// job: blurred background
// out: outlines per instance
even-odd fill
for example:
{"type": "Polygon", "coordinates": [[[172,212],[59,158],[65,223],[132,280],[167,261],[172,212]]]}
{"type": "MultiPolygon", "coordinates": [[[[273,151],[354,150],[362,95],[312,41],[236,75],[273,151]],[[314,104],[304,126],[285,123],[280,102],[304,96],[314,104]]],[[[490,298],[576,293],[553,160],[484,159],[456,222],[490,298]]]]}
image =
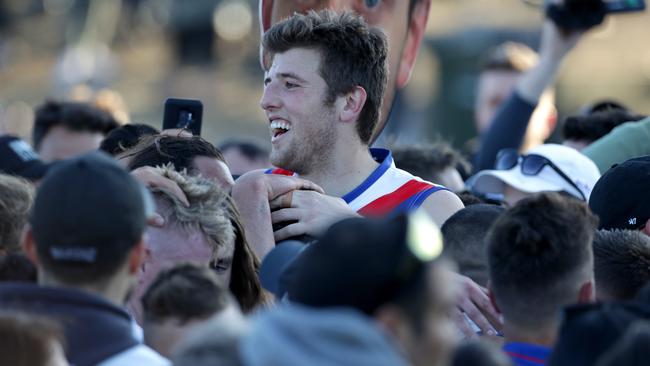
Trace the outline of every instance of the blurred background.
{"type": "MultiPolygon", "coordinates": [[[[201,99],[204,105],[204,137],[216,144],[229,137],[245,135],[268,141],[268,127],[259,104],[262,88],[262,75],[258,60],[259,30],[257,16],[257,0],[0,0],[0,129],[29,138],[34,108],[47,99],[95,100],[118,109],[121,120],[161,126],[164,100],[170,96],[201,99]]],[[[459,147],[475,135],[473,113],[479,56],[488,48],[507,40],[521,41],[537,49],[542,12],[517,0],[433,0],[426,37],[411,83],[398,97],[391,119],[408,121],[408,125],[391,123],[389,134],[400,135],[399,142],[415,142],[422,139],[444,138],[459,147]]],[[[650,12],[611,16],[600,28],[591,32],[571,55],[562,70],[557,89],[557,106],[561,118],[576,111],[584,104],[603,98],[615,98],[640,113],[650,114],[650,45],[647,37],[650,33],[650,12]]]]}

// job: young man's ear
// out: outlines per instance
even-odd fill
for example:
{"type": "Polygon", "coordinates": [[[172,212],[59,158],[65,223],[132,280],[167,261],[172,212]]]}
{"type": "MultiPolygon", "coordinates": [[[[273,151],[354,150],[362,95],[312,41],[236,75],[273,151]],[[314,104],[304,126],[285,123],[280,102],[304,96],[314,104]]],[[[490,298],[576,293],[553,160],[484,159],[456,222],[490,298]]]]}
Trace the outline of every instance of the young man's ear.
{"type": "Polygon", "coordinates": [[[129,274],[136,275],[141,267],[141,266],[144,261],[147,254],[147,249],[145,244],[144,235],[139,242],[132,248],[129,254],[129,259],[128,268],[129,274]]]}
{"type": "Polygon", "coordinates": [[[408,83],[417,57],[425,30],[429,15],[431,0],[420,0],[415,3],[408,27],[407,36],[405,42],[396,76],[396,85],[399,90],[408,83]]]}
{"type": "Polygon", "coordinates": [[[580,288],[578,298],[578,303],[581,304],[591,303],[595,301],[596,297],[595,285],[593,280],[584,283],[580,288]]]}
{"type": "Polygon", "coordinates": [[[642,233],[650,237],[650,217],[646,222],[644,227],[641,230],[642,233]]]}
{"type": "Polygon", "coordinates": [[[21,246],[26,257],[36,266],[38,266],[39,260],[36,245],[31,228],[31,225],[27,224],[22,232],[21,239],[21,246]]]}
{"type": "Polygon", "coordinates": [[[343,104],[340,113],[340,120],[345,123],[356,122],[358,119],[367,99],[367,94],[364,88],[360,86],[356,86],[352,91],[348,93],[342,98],[341,103],[343,104]]]}

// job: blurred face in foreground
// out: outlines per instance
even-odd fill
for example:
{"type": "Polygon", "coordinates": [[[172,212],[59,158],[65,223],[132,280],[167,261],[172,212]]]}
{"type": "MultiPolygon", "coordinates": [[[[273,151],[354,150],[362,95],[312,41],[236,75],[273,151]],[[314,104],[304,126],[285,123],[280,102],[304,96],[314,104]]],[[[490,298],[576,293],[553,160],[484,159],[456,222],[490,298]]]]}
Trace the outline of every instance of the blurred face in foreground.
{"type": "Polygon", "coordinates": [[[434,265],[429,270],[429,286],[430,300],[428,310],[423,319],[424,323],[424,327],[423,334],[419,334],[419,338],[416,338],[411,345],[412,358],[414,365],[446,365],[452,349],[454,348],[457,338],[457,331],[450,318],[449,314],[455,303],[455,295],[456,289],[451,285],[452,281],[448,270],[443,270],[440,265],[434,265]]]}
{"type": "Polygon", "coordinates": [[[395,90],[404,87],[407,83],[410,77],[420,45],[428,17],[431,0],[416,0],[411,16],[409,14],[410,0],[260,0],[260,9],[261,29],[266,32],[272,24],[290,16],[295,12],[302,13],[312,10],[332,9],[338,11],[352,11],[363,16],[368,23],[383,30],[388,35],[389,61],[389,79],[380,119],[373,133],[372,142],[376,138],[383,128],[395,94],[395,90]]]}
{"type": "Polygon", "coordinates": [[[452,351],[458,341],[458,333],[449,315],[455,303],[457,289],[453,286],[454,282],[450,277],[451,273],[449,266],[443,262],[430,265],[426,274],[427,278],[428,302],[423,308],[423,313],[418,315],[418,319],[411,319],[401,310],[392,304],[379,309],[375,317],[390,333],[403,353],[413,365],[447,365],[452,351]]]}

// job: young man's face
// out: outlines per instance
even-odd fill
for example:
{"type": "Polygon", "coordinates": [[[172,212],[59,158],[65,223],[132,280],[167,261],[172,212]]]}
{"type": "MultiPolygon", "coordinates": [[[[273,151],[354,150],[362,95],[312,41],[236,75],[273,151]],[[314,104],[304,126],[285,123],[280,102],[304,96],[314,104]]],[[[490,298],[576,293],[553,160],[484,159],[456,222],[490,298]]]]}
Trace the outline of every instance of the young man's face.
{"type": "Polygon", "coordinates": [[[338,11],[352,11],[363,16],[368,23],[383,30],[388,35],[389,67],[389,79],[380,119],[373,134],[373,141],[383,128],[394,97],[395,90],[404,87],[407,83],[418,52],[422,36],[428,17],[428,11],[431,0],[418,0],[409,22],[409,0],[260,0],[260,15],[263,30],[267,30],[272,24],[290,16],[295,12],[302,13],[312,10],[332,9],[338,11]]]}
{"type": "Polygon", "coordinates": [[[428,287],[430,303],[425,313],[421,318],[422,322],[420,332],[411,327],[409,340],[402,340],[402,346],[413,365],[447,365],[450,355],[458,340],[458,333],[449,316],[450,311],[455,305],[456,288],[451,285],[455,282],[450,278],[450,269],[444,262],[431,266],[428,272],[428,287]]]}
{"type": "Polygon", "coordinates": [[[321,161],[328,156],[336,141],[336,128],[337,112],[335,107],[325,105],[328,85],[318,72],[321,60],[320,53],[316,50],[301,48],[294,48],[274,56],[272,64],[265,78],[264,93],[261,100],[261,105],[267,116],[270,129],[272,148],[269,161],[275,166],[293,171],[306,176],[316,169],[321,161]]]}
{"type": "MultiPolygon", "coordinates": [[[[508,100],[515,89],[518,82],[522,74],[514,71],[489,70],[480,73],[476,99],[475,112],[475,125],[479,136],[487,132],[501,106],[508,100]]],[[[524,148],[529,148],[537,144],[543,143],[549,136],[552,132],[555,126],[555,109],[553,105],[553,94],[549,92],[545,92],[542,96],[536,108],[530,118],[524,143],[524,148]]]]}
{"type": "Polygon", "coordinates": [[[503,102],[505,102],[513,91],[520,76],[520,73],[509,71],[483,71],[479,77],[478,89],[476,98],[475,117],[476,128],[479,135],[484,134],[488,129],[493,119],[503,102]]]}
{"type": "Polygon", "coordinates": [[[61,126],[53,126],[47,133],[40,144],[38,152],[41,159],[45,162],[49,162],[66,159],[92,151],[97,150],[105,136],[101,133],[97,132],[79,131],[73,131],[61,126]]]}
{"type": "Polygon", "coordinates": [[[146,239],[147,255],[141,267],[136,288],[134,293],[130,300],[131,309],[135,312],[136,320],[141,320],[141,309],[140,300],[149,286],[161,271],[182,263],[190,262],[205,266],[212,262],[216,263],[215,272],[223,288],[229,288],[231,273],[231,266],[234,253],[234,244],[220,248],[214,254],[205,235],[198,230],[185,230],[174,224],[166,224],[163,228],[149,227],[146,233],[146,239]],[[214,261],[211,260],[216,257],[214,261]]]}

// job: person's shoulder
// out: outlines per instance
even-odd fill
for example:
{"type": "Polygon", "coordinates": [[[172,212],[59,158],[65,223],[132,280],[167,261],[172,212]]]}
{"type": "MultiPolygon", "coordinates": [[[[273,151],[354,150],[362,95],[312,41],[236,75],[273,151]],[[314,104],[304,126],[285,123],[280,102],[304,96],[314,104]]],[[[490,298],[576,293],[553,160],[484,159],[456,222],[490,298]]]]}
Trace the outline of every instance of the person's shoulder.
{"type": "Polygon", "coordinates": [[[105,360],[98,365],[101,366],[128,366],[132,365],[134,366],[138,365],[159,366],[171,366],[171,362],[147,346],[142,344],[139,344],[115,355],[105,360]]]}
{"type": "Polygon", "coordinates": [[[456,206],[464,207],[463,203],[457,195],[451,191],[443,187],[434,184],[431,188],[439,188],[428,196],[424,202],[425,206],[427,203],[444,204],[446,205],[449,204],[456,206]]]}
{"type": "Polygon", "coordinates": [[[438,189],[426,198],[420,207],[422,209],[434,220],[439,227],[442,227],[445,221],[455,213],[465,207],[459,197],[454,193],[446,189],[438,189]]]}

